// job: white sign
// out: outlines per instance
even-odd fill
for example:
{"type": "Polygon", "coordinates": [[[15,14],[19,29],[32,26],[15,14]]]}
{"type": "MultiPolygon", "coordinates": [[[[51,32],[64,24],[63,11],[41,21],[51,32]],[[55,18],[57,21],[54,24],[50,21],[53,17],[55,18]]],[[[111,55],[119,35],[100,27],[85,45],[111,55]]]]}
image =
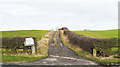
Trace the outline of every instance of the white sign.
{"type": "Polygon", "coordinates": [[[25,41],[25,46],[30,46],[34,45],[34,39],[32,38],[26,38],[25,41]]]}

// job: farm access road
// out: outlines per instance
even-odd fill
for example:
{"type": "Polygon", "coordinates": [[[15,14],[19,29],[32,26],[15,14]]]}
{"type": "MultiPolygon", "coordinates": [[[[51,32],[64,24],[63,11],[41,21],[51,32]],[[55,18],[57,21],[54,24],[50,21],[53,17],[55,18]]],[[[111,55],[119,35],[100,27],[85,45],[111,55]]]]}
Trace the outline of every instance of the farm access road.
{"type": "Polygon", "coordinates": [[[60,32],[57,33],[56,39],[57,47],[55,45],[54,40],[54,36],[56,32],[54,32],[50,38],[48,51],[49,55],[48,57],[37,61],[35,61],[24,63],[20,63],[23,65],[96,65],[98,64],[92,61],[87,60],[79,56],[74,52],[65,46],[64,45],[63,43],[62,45],[62,41],[60,39],[60,32]]]}
{"type": "Polygon", "coordinates": [[[62,45],[62,41],[60,39],[60,32],[57,33],[56,39],[57,47],[55,44],[54,40],[54,36],[56,32],[54,32],[50,38],[49,43],[48,52],[49,56],[45,58],[39,60],[27,62],[21,63],[16,65],[98,65],[98,64],[94,62],[83,58],[79,56],[73,51],[65,46],[64,45],[63,43],[62,45]]]}

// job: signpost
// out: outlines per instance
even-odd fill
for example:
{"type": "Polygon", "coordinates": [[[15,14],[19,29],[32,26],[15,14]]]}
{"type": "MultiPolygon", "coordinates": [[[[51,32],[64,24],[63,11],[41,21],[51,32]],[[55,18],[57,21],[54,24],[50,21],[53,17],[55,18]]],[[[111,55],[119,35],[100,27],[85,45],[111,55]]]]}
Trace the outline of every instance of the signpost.
{"type": "Polygon", "coordinates": [[[34,39],[32,38],[26,38],[25,41],[25,46],[30,46],[34,45],[34,39]]]}
{"type": "Polygon", "coordinates": [[[35,52],[34,39],[32,38],[26,38],[25,41],[25,46],[31,46],[32,54],[36,53],[35,52]]]}

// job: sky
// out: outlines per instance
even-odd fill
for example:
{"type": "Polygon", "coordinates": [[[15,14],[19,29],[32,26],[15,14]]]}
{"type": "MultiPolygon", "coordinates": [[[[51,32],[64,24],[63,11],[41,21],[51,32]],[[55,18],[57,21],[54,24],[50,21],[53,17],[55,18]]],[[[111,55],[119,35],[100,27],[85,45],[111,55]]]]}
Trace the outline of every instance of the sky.
{"type": "Polygon", "coordinates": [[[67,27],[71,30],[82,30],[86,29],[93,30],[103,30],[118,29],[118,0],[0,0],[0,31],[17,30],[47,30],[59,28],[63,27],[67,27]]]}

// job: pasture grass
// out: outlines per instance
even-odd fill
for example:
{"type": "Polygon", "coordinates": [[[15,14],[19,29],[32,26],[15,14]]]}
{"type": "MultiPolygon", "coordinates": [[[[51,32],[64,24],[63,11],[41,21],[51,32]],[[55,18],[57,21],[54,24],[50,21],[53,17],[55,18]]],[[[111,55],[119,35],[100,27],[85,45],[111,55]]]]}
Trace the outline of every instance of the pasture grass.
{"type": "MultiPolygon", "coordinates": [[[[100,30],[88,31],[71,31],[77,33],[78,34],[92,37],[105,38],[118,38],[118,31],[119,33],[118,29],[114,30],[100,30]]],[[[119,30],[120,30],[120,29],[119,28],[119,30]]]]}
{"type": "Polygon", "coordinates": [[[47,30],[20,30],[16,31],[2,31],[2,37],[9,37],[22,36],[33,37],[37,37],[37,41],[39,41],[42,37],[42,36],[48,32],[50,31],[47,30]]]}

